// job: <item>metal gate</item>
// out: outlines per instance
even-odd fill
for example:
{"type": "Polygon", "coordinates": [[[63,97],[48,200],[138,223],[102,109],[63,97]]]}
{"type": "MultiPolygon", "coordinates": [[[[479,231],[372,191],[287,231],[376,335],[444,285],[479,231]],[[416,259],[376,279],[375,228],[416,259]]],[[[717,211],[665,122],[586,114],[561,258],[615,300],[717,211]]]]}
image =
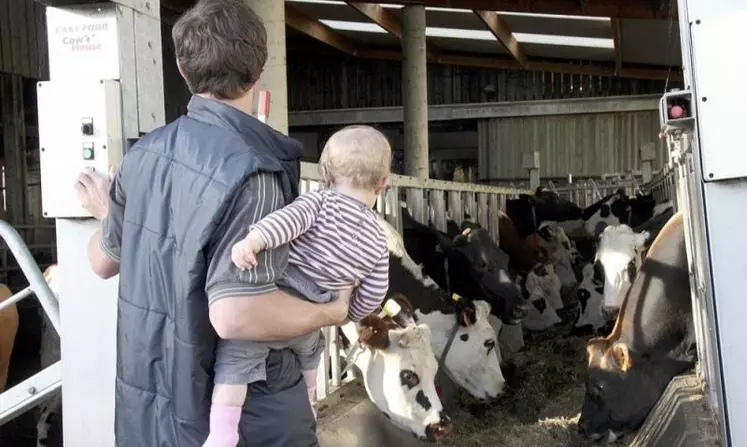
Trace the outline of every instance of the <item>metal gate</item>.
{"type": "MultiPolygon", "coordinates": [[[[33,295],[37,297],[43,310],[55,330],[59,335],[60,331],[59,302],[49,287],[28,248],[17,231],[5,221],[0,221],[0,235],[14,256],[29,284],[26,288],[15,294],[0,304],[0,311],[9,307],[20,301],[33,295]]],[[[60,360],[10,389],[0,394],[0,426],[44,401],[51,395],[61,389],[61,360],[60,360]]]]}

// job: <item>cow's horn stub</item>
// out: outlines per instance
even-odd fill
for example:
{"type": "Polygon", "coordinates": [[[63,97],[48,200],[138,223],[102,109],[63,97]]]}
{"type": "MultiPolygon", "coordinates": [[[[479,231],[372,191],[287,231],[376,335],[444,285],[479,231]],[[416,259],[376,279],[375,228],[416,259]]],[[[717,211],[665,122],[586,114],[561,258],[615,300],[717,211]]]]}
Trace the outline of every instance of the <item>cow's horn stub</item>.
{"type": "Polygon", "coordinates": [[[451,297],[454,302],[456,302],[460,301],[462,297],[458,294],[457,293],[453,293],[451,297]]]}
{"type": "Polygon", "coordinates": [[[400,305],[396,301],[389,299],[384,303],[383,309],[386,315],[392,318],[396,315],[399,314],[402,309],[400,305]]]}
{"type": "Polygon", "coordinates": [[[469,227],[468,227],[461,233],[463,236],[467,236],[471,233],[472,229],[469,227]]]}

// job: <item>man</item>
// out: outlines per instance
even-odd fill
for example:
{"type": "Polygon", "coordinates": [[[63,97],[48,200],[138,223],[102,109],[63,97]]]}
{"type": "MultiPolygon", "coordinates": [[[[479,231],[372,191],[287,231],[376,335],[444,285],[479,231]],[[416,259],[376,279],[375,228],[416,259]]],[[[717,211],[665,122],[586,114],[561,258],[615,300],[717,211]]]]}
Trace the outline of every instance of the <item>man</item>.
{"type": "MultiPolygon", "coordinates": [[[[118,309],[115,431],[117,446],[147,447],[151,446],[200,447],[206,439],[216,337],[270,341],[298,336],[329,325],[339,324],[346,318],[350,289],[330,304],[312,304],[279,291],[274,284],[287,266],[287,246],[261,254],[258,267],[242,273],[231,263],[230,248],[244,237],[249,224],[292,201],[298,193],[301,145],[251,117],[252,91],[267,58],[265,29],[258,17],[239,0],[202,0],[178,20],[172,31],[179,70],[193,94],[185,116],[143,137],[125,156],[117,172],[109,174],[112,182],[90,171],[83,172],[76,187],[83,205],[103,223],[88,244],[90,267],[104,279],[120,274],[118,309]]],[[[317,446],[316,428],[297,360],[288,350],[272,352],[267,362],[267,381],[251,386],[241,419],[241,439],[250,446],[317,446]]]]}

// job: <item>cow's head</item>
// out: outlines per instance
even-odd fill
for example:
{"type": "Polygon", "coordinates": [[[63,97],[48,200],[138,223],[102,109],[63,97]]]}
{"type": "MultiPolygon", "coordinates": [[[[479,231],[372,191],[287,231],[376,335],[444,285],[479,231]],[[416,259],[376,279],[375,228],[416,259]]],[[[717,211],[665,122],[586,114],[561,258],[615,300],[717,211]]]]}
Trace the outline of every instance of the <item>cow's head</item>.
{"type": "Polygon", "coordinates": [[[560,280],[564,293],[575,288],[578,283],[575,272],[573,270],[573,258],[571,242],[564,230],[560,225],[554,222],[543,222],[538,230],[538,234],[553,266],[556,274],[560,280]]]}
{"type": "Polygon", "coordinates": [[[625,343],[604,338],[594,338],[587,344],[588,372],[584,402],[578,425],[580,432],[596,441],[606,438],[607,442],[613,442],[619,435],[637,429],[643,422],[656,403],[673,376],[683,369],[681,361],[666,357],[644,356],[635,352],[625,343]]]}
{"type": "MultiPolygon", "coordinates": [[[[400,328],[392,319],[373,314],[362,319],[358,326],[358,335],[362,348],[352,359],[361,371],[368,396],[379,410],[397,426],[412,433],[421,440],[436,441],[449,433],[452,426],[450,419],[445,412],[436,390],[434,381],[438,366],[432,347],[431,332],[426,324],[413,324],[400,328]]],[[[350,327],[345,327],[344,331],[348,336],[350,327]]],[[[403,304],[402,311],[409,311],[403,304]]]]}
{"type": "Polygon", "coordinates": [[[560,282],[555,273],[551,264],[538,263],[524,278],[517,278],[517,287],[521,290],[523,295],[532,305],[522,323],[524,327],[531,331],[542,331],[549,328],[562,321],[555,310],[563,307],[562,300],[560,296],[560,282]]]}
{"type": "Polygon", "coordinates": [[[495,329],[489,322],[490,304],[481,300],[473,301],[466,298],[459,298],[455,305],[454,313],[435,310],[428,312],[420,310],[415,311],[416,320],[426,324],[432,329],[434,349],[441,357],[456,324],[457,330],[444,362],[447,375],[458,385],[482,402],[488,402],[499,396],[504,391],[505,381],[500,367],[501,357],[495,329]]]}
{"type": "Polygon", "coordinates": [[[493,314],[499,317],[505,324],[516,324],[526,315],[529,305],[517,291],[508,272],[509,257],[499,247],[484,228],[468,228],[451,241],[442,238],[440,245],[447,254],[449,262],[448,266],[453,290],[461,295],[476,299],[484,299],[490,303],[493,314]]]}
{"type": "Polygon", "coordinates": [[[619,189],[614,193],[603,198],[583,211],[584,227],[587,234],[593,237],[597,237],[607,226],[620,224],[629,222],[629,218],[631,210],[631,201],[623,189],[619,189]]]}
{"type": "Polygon", "coordinates": [[[582,272],[583,278],[577,289],[576,293],[579,303],[579,314],[574,326],[574,329],[579,331],[587,328],[592,332],[599,332],[607,325],[608,319],[604,317],[602,310],[603,302],[604,282],[600,280],[595,280],[594,264],[589,264],[584,265],[582,272]]]}
{"type": "Polygon", "coordinates": [[[606,314],[613,315],[619,310],[625,293],[632,283],[641,264],[644,247],[649,236],[649,232],[635,233],[629,226],[624,225],[608,226],[600,236],[595,260],[596,268],[603,272],[604,280],[604,300],[603,309],[606,314]]]}

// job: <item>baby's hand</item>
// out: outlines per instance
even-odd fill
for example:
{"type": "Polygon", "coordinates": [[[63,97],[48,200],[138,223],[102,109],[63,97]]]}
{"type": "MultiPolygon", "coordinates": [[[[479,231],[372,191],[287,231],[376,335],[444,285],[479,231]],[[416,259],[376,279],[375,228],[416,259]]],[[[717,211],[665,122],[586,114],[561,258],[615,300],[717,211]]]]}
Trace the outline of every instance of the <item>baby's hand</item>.
{"type": "Polygon", "coordinates": [[[256,254],[260,252],[264,247],[264,242],[261,236],[256,232],[250,232],[243,240],[235,244],[232,248],[232,252],[231,256],[232,260],[237,267],[243,271],[248,269],[257,265],[256,254]]]}

